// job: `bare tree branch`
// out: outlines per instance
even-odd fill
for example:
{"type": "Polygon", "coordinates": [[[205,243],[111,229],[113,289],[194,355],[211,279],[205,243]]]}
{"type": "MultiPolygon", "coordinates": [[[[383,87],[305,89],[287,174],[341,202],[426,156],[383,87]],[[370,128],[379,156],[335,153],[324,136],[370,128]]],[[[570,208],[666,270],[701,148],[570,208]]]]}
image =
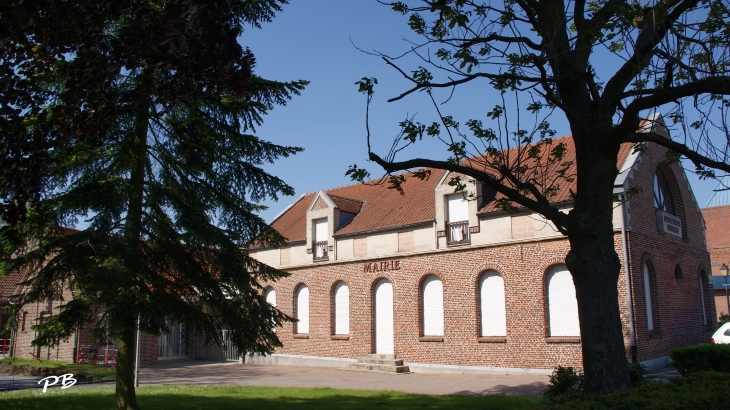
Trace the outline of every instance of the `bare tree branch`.
{"type": "Polygon", "coordinates": [[[533,210],[543,215],[552,221],[561,233],[567,234],[568,230],[568,216],[553,206],[549,204],[549,201],[537,192],[540,198],[536,199],[529,198],[522,194],[517,190],[506,186],[492,175],[468,166],[446,161],[441,161],[418,158],[400,162],[394,162],[386,161],[373,152],[369,152],[369,159],[382,167],[385,171],[389,173],[407,170],[415,168],[431,168],[447,170],[469,176],[489,186],[498,192],[503,194],[510,200],[529,209],[533,210]]]}
{"type": "Polygon", "coordinates": [[[700,0],[684,0],[672,10],[658,26],[654,26],[653,22],[657,17],[655,11],[648,12],[644,18],[648,26],[642,30],[637,39],[633,55],[616,73],[608,82],[602,96],[602,101],[605,105],[613,107],[618,105],[618,98],[639,72],[649,64],[652,56],[656,53],[655,47],[663,40],[666,34],[678,19],[687,11],[697,6],[700,0]]]}
{"type": "Polygon", "coordinates": [[[624,111],[624,118],[617,128],[618,135],[623,135],[635,130],[635,119],[642,110],[658,107],[664,104],[670,103],[686,97],[708,93],[713,94],[730,95],[730,78],[726,77],[709,77],[679,86],[665,89],[655,89],[652,94],[638,98],[629,104],[624,111]]]}
{"type": "Polygon", "coordinates": [[[478,78],[499,79],[507,79],[539,83],[543,81],[541,78],[516,75],[481,73],[477,73],[466,76],[462,79],[441,83],[421,83],[415,80],[386,58],[382,57],[387,64],[393,67],[403,75],[407,79],[416,84],[414,87],[393,98],[389,99],[388,102],[391,102],[399,100],[416,91],[427,88],[446,88],[451,87],[471,81],[478,78]]]}
{"type": "Polygon", "coordinates": [[[631,133],[623,137],[619,143],[634,142],[632,143],[648,142],[652,142],[665,147],[669,149],[685,156],[699,168],[705,167],[709,167],[721,170],[730,173],[730,164],[712,159],[700,154],[686,145],[672,140],[666,137],[656,133],[631,133]]]}

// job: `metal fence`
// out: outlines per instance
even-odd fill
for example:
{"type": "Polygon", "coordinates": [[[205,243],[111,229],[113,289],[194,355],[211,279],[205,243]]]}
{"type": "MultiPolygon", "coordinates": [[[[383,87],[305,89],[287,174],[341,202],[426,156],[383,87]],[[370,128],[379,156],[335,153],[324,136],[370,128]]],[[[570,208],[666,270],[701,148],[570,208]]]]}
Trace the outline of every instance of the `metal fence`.
{"type": "Polygon", "coordinates": [[[223,348],[224,354],[225,356],[225,360],[230,361],[236,361],[239,359],[238,350],[234,345],[232,341],[230,336],[231,334],[229,330],[222,330],[223,348]]]}
{"type": "Polygon", "coordinates": [[[174,323],[168,322],[168,328],[170,329],[170,333],[165,333],[161,334],[158,340],[158,357],[175,357],[186,356],[187,352],[184,334],[184,326],[179,323],[174,323]]]}
{"type": "Polygon", "coordinates": [[[11,343],[11,339],[7,338],[0,338],[0,357],[4,357],[9,355],[11,343]]]}
{"type": "Polygon", "coordinates": [[[77,363],[82,364],[86,364],[97,365],[107,367],[116,367],[116,362],[117,352],[116,345],[104,346],[99,346],[87,344],[80,344],[77,354],[77,363]]]}

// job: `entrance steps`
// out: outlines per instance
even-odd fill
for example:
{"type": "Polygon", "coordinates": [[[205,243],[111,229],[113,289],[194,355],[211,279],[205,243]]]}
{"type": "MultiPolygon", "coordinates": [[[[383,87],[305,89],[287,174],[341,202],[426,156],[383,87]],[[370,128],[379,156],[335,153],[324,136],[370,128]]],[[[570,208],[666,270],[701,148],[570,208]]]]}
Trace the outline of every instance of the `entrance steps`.
{"type": "Polygon", "coordinates": [[[402,359],[397,359],[395,355],[387,354],[371,354],[364,357],[358,358],[358,362],[349,364],[346,366],[346,370],[363,371],[397,374],[401,374],[410,373],[409,367],[404,365],[402,359]]]}

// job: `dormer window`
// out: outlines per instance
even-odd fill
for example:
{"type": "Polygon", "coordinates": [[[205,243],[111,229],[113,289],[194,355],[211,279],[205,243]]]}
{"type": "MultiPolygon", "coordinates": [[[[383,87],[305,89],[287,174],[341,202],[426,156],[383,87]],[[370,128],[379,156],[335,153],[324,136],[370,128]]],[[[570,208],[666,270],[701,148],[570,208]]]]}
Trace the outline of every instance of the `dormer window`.
{"type": "Polygon", "coordinates": [[[450,245],[465,244],[470,244],[469,225],[469,202],[465,199],[463,194],[456,194],[447,196],[447,227],[446,231],[447,235],[447,243],[450,245]]]}
{"type": "Polygon", "coordinates": [[[313,250],[313,260],[328,260],[328,236],[329,226],[327,218],[313,220],[314,228],[314,239],[312,248],[313,250]]]}

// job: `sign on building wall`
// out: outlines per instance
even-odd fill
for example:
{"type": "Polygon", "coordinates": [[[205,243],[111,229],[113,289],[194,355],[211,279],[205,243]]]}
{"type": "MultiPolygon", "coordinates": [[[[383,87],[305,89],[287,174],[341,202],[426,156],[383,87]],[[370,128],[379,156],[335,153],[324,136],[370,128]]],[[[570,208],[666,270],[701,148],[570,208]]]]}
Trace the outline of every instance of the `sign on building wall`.
{"type": "Polygon", "coordinates": [[[366,273],[380,272],[387,271],[400,270],[400,260],[392,260],[388,261],[384,261],[365,263],[363,267],[363,272],[366,273]]]}

